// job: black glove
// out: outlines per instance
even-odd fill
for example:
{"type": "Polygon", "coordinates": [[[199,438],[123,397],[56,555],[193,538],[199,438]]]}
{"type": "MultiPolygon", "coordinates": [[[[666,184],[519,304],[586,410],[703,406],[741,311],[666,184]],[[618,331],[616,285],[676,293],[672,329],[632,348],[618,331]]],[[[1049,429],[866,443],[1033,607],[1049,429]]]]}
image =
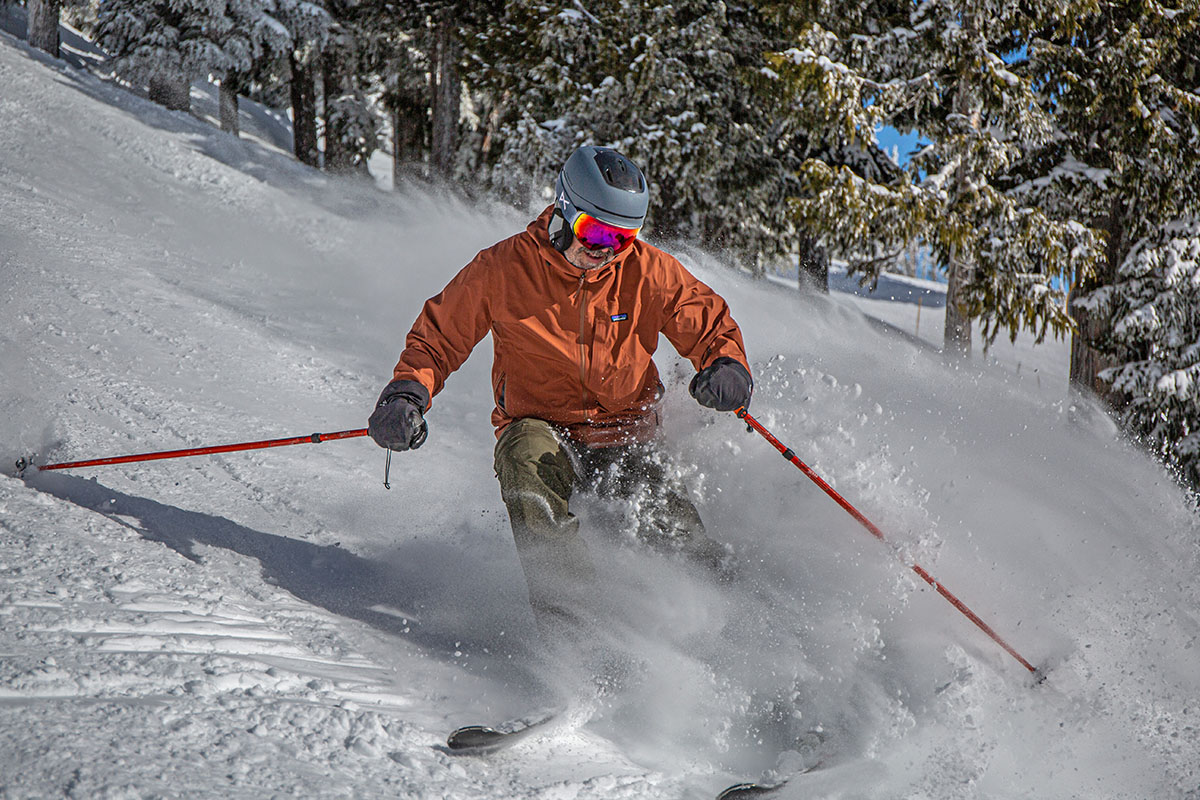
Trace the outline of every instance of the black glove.
{"type": "Polygon", "coordinates": [[[748,405],[752,394],[753,382],[750,373],[740,362],[728,357],[719,357],[713,363],[696,374],[689,385],[689,392],[702,405],[722,412],[735,410],[748,405]]]}
{"type": "Polygon", "coordinates": [[[368,422],[368,434],[380,446],[395,451],[402,451],[419,448],[427,439],[427,426],[422,414],[428,407],[430,397],[427,390],[420,382],[409,380],[394,380],[385,387],[368,422]]]}

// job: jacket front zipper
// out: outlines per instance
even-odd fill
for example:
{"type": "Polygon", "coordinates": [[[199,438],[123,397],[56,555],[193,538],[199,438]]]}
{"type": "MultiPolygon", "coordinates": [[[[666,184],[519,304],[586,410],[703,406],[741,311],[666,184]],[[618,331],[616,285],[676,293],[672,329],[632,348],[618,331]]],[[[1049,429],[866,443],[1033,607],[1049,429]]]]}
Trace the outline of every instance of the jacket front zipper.
{"type": "Polygon", "coordinates": [[[579,307],[579,331],[578,335],[579,353],[579,375],[581,383],[581,394],[583,405],[582,410],[586,410],[588,406],[587,379],[588,364],[587,345],[584,334],[587,317],[587,297],[586,274],[580,276],[578,289],[579,307]]]}

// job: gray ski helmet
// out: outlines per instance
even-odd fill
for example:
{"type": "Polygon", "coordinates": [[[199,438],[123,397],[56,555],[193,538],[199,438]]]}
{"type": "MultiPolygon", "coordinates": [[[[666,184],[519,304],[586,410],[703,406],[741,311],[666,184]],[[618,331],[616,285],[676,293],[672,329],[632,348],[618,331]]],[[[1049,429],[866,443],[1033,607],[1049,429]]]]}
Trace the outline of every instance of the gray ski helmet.
{"type": "Polygon", "coordinates": [[[571,241],[571,226],[581,211],[605,223],[627,229],[639,229],[644,223],[649,201],[648,185],[641,171],[629,159],[612,149],[587,145],[579,148],[569,157],[559,174],[555,186],[555,214],[550,223],[551,240],[558,249],[565,250],[571,241]]]}

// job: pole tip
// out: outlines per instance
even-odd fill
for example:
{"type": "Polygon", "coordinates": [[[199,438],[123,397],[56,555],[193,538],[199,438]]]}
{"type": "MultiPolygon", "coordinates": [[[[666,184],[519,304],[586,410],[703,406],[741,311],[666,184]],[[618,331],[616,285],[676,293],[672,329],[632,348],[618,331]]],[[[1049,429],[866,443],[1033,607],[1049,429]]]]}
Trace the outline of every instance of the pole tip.
{"type": "Polygon", "coordinates": [[[14,475],[18,478],[22,478],[26,470],[34,466],[33,461],[33,456],[18,458],[15,464],[16,471],[14,475]]]}
{"type": "Polygon", "coordinates": [[[1046,682],[1050,666],[1049,664],[1041,664],[1032,671],[1031,676],[1034,688],[1035,687],[1043,686],[1046,682]]]}

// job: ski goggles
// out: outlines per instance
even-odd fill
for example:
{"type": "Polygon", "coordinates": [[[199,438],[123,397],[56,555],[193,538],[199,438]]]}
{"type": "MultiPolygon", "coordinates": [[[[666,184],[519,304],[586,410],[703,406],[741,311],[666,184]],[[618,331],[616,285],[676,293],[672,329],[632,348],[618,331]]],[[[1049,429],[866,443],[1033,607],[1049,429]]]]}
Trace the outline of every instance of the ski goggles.
{"type": "Polygon", "coordinates": [[[640,228],[626,228],[606,223],[584,212],[578,212],[571,226],[574,236],[589,250],[612,248],[614,252],[619,253],[631,246],[640,232],[640,228]]]}

